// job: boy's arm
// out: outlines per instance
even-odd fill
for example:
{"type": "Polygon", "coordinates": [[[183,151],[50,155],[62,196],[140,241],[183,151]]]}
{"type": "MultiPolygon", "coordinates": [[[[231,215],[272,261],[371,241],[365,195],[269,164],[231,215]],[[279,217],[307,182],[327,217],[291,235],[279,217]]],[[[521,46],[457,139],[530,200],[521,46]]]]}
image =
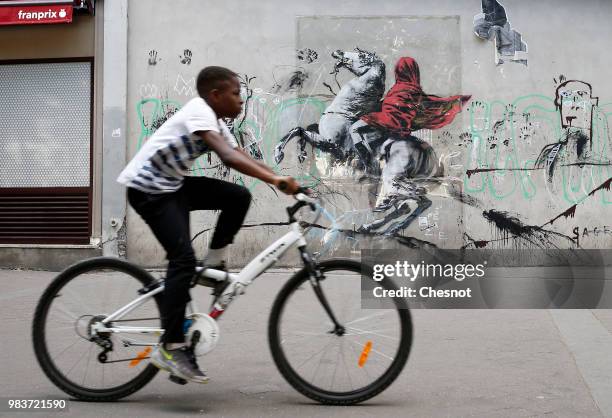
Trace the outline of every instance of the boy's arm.
{"type": "Polygon", "coordinates": [[[254,158],[241,148],[236,148],[234,149],[244,155],[251,160],[256,164],[265,170],[272,174],[276,174],[269,166],[262,162],[254,158]]]}
{"type": "Polygon", "coordinates": [[[292,177],[285,177],[276,175],[270,168],[257,162],[245,153],[231,147],[219,133],[212,131],[198,131],[194,133],[203,139],[207,146],[215,152],[225,165],[247,175],[254,177],[278,187],[281,182],[285,182],[287,186],[282,191],[288,194],[293,194],[297,192],[299,185],[292,177]]]}

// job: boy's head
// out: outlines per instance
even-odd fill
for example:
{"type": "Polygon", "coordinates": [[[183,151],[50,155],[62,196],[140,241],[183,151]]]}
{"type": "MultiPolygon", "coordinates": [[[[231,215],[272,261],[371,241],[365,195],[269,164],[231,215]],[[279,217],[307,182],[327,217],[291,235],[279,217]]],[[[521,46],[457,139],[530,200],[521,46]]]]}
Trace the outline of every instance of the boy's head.
{"type": "Polygon", "coordinates": [[[236,73],[226,68],[217,66],[210,66],[201,70],[197,78],[197,89],[199,94],[211,107],[220,118],[235,118],[241,113],[243,102],[240,93],[240,83],[236,73]]]}

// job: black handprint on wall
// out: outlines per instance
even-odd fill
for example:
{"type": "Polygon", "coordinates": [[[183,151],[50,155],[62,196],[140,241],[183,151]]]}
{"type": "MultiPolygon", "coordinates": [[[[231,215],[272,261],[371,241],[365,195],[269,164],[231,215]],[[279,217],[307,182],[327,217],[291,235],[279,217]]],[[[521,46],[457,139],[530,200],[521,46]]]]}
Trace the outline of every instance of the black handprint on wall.
{"type": "Polygon", "coordinates": [[[185,49],[182,56],[180,56],[181,60],[180,62],[183,64],[184,64],[191,65],[192,53],[189,49],[185,49]]]}
{"type": "Polygon", "coordinates": [[[151,50],[150,52],[149,50],[149,55],[148,64],[151,65],[156,65],[157,63],[157,51],[153,50],[151,50]]]}

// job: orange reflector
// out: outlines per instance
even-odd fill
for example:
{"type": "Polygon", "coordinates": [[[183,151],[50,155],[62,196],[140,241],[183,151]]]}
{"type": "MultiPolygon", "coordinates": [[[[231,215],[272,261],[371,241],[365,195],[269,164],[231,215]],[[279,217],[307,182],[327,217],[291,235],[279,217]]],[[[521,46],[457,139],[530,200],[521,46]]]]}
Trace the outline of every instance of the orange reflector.
{"type": "Polygon", "coordinates": [[[134,367],[137,365],[144,359],[148,356],[151,351],[151,347],[147,347],[142,351],[137,354],[136,358],[132,360],[129,364],[129,367],[134,367]]]}
{"type": "Polygon", "coordinates": [[[368,358],[372,345],[372,341],[368,340],[364,346],[358,362],[359,367],[363,367],[365,364],[368,358]]]}

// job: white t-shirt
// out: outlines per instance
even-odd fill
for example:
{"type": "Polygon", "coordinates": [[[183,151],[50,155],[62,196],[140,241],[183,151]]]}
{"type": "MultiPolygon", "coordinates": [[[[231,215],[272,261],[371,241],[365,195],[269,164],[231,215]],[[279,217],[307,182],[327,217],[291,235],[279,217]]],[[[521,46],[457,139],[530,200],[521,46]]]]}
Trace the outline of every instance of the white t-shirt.
{"type": "Polygon", "coordinates": [[[238,147],[238,143],[223,121],[218,118],[214,111],[202,98],[198,97],[191,100],[186,104],[163,124],[140,149],[118,177],[117,181],[127,186],[149,193],[159,194],[172,192],[178,190],[182,185],[184,177],[188,175],[191,167],[196,159],[201,155],[210,150],[200,136],[193,134],[197,131],[214,131],[221,134],[232,148],[238,147]]]}

